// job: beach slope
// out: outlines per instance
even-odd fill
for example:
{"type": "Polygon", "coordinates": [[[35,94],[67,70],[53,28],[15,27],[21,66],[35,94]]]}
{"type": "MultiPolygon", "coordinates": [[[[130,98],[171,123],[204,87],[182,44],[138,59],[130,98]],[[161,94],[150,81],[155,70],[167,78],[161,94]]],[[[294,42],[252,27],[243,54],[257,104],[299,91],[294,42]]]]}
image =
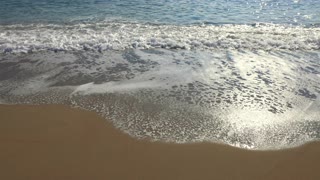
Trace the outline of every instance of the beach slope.
{"type": "Polygon", "coordinates": [[[60,105],[43,105],[39,106],[23,105],[0,105],[0,179],[10,180],[21,179],[43,180],[54,179],[78,180],[85,179],[108,179],[167,180],[171,179],[178,180],[197,179],[202,180],[211,179],[273,179],[291,179],[320,179],[320,143],[316,142],[310,143],[297,148],[277,151],[249,151],[223,145],[208,143],[186,144],[171,144],[134,139],[114,128],[110,123],[93,112],[75,109],[60,105]]]}

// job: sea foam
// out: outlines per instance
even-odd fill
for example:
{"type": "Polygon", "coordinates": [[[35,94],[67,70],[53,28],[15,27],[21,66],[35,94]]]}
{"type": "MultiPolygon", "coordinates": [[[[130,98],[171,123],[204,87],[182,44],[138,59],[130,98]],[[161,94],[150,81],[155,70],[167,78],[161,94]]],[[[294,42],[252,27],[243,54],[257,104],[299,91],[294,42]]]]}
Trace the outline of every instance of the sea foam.
{"type": "Polygon", "coordinates": [[[21,54],[9,53],[0,55],[0,101],[11,104],[64,104],[97,112],[102,116],[111,121],[115,127],[136,138],[147,138],[151,140],[180,143],[201,142],[220,142],[243,148],[264,149],[272,149],[287,148],[320,138],[320,114],[319,59],[320,55],[319,51],[294,51],[286,50],[266,52],[267,51],[233,50],[169,50],[161,48],[148,50],[131,49],[122,51],[108,51],[99,53],[88,51],[63,51],[55,53],[51,51],[21,54]]]}
{"type": "Polygon", "coordinates": [[[81,50],[91,51],[120,50],[133,48],[138,49],[162,48],[171,49],[229,49],[272,50],[282,49],[293,50],[316,50],[320,49],[320,28],[316,27],[311,27],[287,26],[271,24],[239,25],[223,25],[219,26],[213,25],[162,25],[131,23],[101,22],[92,24],[87,23],[68,25],[48,25],[43,24],[15,25],[4,25],[0,26],[0,52],[7,53],[43,51],[42,50],[58,51],[81,50]]]}

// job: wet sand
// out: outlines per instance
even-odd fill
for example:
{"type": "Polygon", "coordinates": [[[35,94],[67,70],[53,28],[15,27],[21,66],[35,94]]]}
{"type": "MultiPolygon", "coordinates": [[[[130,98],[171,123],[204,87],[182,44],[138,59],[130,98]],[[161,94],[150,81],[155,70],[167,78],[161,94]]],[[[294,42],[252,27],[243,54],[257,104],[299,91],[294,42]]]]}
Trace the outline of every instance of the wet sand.
{"type": "Polygon", "coordinates": [[[50,179],[71,180],[92,179],[96,180],[105,179],[119,180],[123,179],[138,180],[160,180],[215,179],[243,179],[247,180],[252,179],[287,179],[291,180],[298,179],[320,179],[320,142],[309,143],[297,148],[278,151],[249,151],[223,145],[209,143],[187,144],[171,144],[138,140],[132,138],[116,129],[104,119],[92,112],[75,109],[60,105],[29,106],[25,105],[0,105],[0,178],[5,180],[18,179],[46,180],[50,179]]]}

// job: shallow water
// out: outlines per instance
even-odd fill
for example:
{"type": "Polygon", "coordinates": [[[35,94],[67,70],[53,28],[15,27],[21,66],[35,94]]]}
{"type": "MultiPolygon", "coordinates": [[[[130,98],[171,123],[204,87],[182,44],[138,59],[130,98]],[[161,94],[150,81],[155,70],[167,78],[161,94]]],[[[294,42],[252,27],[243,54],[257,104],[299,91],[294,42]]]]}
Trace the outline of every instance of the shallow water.
{"type": "Polygon", "coordinates": [[[33,104],[54,103],[61,103],[96,111],[101,115],[112,120],[116,127],[135,137],[182,143],[204,141],[222,142],[240,147],[260,149],[268,149],[288,147],[319,138],[320,116],[320,88],[319,84],[320,74],[319,51],[279,51],[267,52],[263,51],[215,50],[203,50],[199,51],[154,49],[152,50],[139,50],[107,51],[102,53],[88,52],[43,52],[20,55],[9,54],[1,57],[0,62],[1,87],[0,92],[2,101],[9,103],[29,103],[33,104]]]}
{"type": "Polygon", "coordinates": [[[256,149],[275,149],[291,147],[320,138],[320,39],[319,16],[320,2],[316,0],[304,1],[206,1],[169,1],[123,1],[109,0],[93,1],[89,0],[59,1],[17,1],[5,1],[0,9],[0,103],[48,104],[57,103],[92,110],[112,121],[115,126],[134,137],[180,143],[205,141],[226,143],[238,147],[256,149]]]}

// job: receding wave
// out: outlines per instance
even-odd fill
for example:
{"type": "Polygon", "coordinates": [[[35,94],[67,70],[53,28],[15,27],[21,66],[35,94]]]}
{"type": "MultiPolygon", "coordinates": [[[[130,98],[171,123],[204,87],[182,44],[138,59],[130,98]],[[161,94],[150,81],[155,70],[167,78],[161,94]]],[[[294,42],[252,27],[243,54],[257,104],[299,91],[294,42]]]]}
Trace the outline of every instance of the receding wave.
{"type": "Polygon", "coordinates": [[[87,51],[69,51],[53,52],[49,51],[33,53],[8,53],[0,55],[0,103],[17,104],[50,104],[55,103],[68,105],[94,111],[111,121],[117,128],[130,135],[137,138],[146,138],[157,141],[183,143],[208,141],[213,142],[220,142],[243,148],[262,149],[275,149],[296,146],[306,142],[320,139],[320,80],[320,51],[298,51],[280,50],[276,51],[224,50],[170,50],[158,48],[146,50],[132,49],[120,51],[108,51],[100,53],[87,51]]]}
{"type": "Polygon", "coordinates": [[[277,50],[281,49],[290,50],[316,50],[320,49],[320,27],[311,27],[287,26],[271,24],[243,25],[192,25],[186,26],[129,23],[101,22],[99,23],[85,23],[69,25],[48,25],[43,24],[23,25],[6,25],[0,26],[0,52],[4,53],[31,52],[46,50],[55,51],[83,50],[90,51],[120,50],[133,48],[140,49],[158,48],[173,49],[246,49],[253,50],[257,49],[264,50],[277,50]]]}

